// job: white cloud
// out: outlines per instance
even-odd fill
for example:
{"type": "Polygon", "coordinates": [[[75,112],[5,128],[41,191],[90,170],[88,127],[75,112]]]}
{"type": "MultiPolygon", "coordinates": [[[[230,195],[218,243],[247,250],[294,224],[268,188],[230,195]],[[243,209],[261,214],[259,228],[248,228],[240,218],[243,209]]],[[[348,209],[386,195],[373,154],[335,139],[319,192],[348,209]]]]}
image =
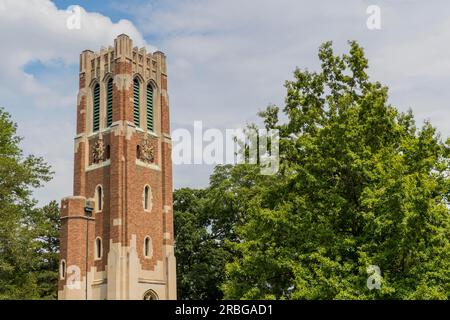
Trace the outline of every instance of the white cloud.
{"type": "Polygon", "coordinates": [[[73,164],[73,137],[75,133],[75,118],[79,53],[85,49],[98,51],[102,45],[113,45],[113,40],[118,34],[127,33],[133,40],[135,45],[148,47],[141,34],[130,21],[124,20],[113,23],[109,18],[97,13],[87,12],[81,8],[81,29],[68,30],[66,22],[72,13],[65,10],[60,10],[49,0],[0,0],[0,27],[2,46],[0,52],[0,106],[4,106],[13,115],[13,119],[18,122],[20,135],[25,137],[23,144],[25,152],[43,156],[52,166],[56,173],[54,179],[43,189],[37,191],[36,196],[42,203],[72,194],[73,164]],[[39,64],[41,69],[35,74],[27,73],[26,68],[31,64],[39,64]]]}
{"type": "MultiPolygon", "coordinates": [[[[4,46],[1,53],[0,66],[1,71],[0,81],[12,89],[20,87],[21,93],[29,96],[41,106],[71,106],[67,96],[52,90],[42,83],[35,80],[33,76],[26,73],[23,68],[30,62],[50,63],[55,60],[61,61],[65,64],[71,64],[78,63],[79,53],[86,48],[99,49],[101,44],[111,44],[113,39],[120,33],[128,33],[136,45],[145,45],[145,42],[137,29],[128,20],[122,20],[117,23],[112,23],[110,19],[97,13],[89,13],[81,8],[81,28],[71,30],[67,28],[67,20],[73,13],[65,10],[58,10],[52,2],[47,0],[0,0],[1,7],[3,8],[0,12],[0,29],[2,33],[2,42],[4,46]]],[[[74,96],[70,93],[70,97],[74,96]]]]}
{"type": "MultiPolygon", "coordinates": [[[[347,51],[347,40],[358,40],[364,47],[370,63],[369,75],[390,87],[391,102],[402,110],[413,109],[419,122],[428,118],[446,135],[450,134],[448,123],[450,112],[447,101],[450,101],[450,46],[448,40],[450,34],[449,1],[435,0],[432,5],[419,1],[337,1],[265,0],[243,1],[200,0],[196,1],[170,0],[127,9],[128,13],[134,15],[138,26],[148,38],[156,39],[158,45],[168,55],[172,120],[180,126],[192,124],[194,120],[203,120],[206,126],[223,128],[241,125],[256,119],[256,112],[271,102],[283,106],[285,91],[283,87],[284,81],[292,78],[292,72],[297,66],[314,70],[319,68],[317,51],[320,44],[328,40],[333,40],[337,52],[347,51]],[[366,8],[375,3],[381,8],[381,30],[368,30],[366,23],[368,16],[366,8]]],[[[180,186],[177,182],[177,175],[186,175],[186,170],[175,169],[175,185],[180,186]]]]}
{"type": "MultiPolygon", "coordinates": [[[[322,42],[333,39],[337,53],[347,51],[347,40],[358,40],[365,48],[369,59],[372,78],[390,86],[391,102],[403,110],[411,107],[420,120],[429,119],[446,135],[450,134],[447,121],[450,116],[450,89],[450,44],[448,40],[450,35],[449,2],[442,0],[433,1],[433,5],[420,1],[347,1],[253,0],[241,1],[203,0],[189,1],[185,0],[149,1],[133,6],[120,0],[115,6],[134,16],[133,22],[122,20],[116,23],[101,14],[83,11],[82,30],[67,30],[66,25],[67,13],[45,0],[0,0],[0,29],[3,43],[9,44],[0,51],[0,104],[8,107],[18,121],[27,149],[48,156],[58,173],[44,197],[57,199],[70,192],[72,175],[72,158],[77,72],[72,70],[54,74],[53,78],[42,80],[39,76],[25,73],[24,67],[34,60],[52,68],[56,65],[78,65],[78,53],[87,48],[98,50],[100,45],[109,45],[117,34],[124,32],[129,34],[137,45],[147,45],[141,33],[168,55],[170,105],[173,127],[191,126],[194,120],[203,120],[205,127],[232,128],[257,120],[256,112],[270,103],[283,104],[285,94],[284,81],[291,78],[295,67],[318,69],[317,49],[322,42]],[[381,9],[381,30],[371,31],[366,28],[366,7],[376,3],[381,9]],[[48,119],[56,123],[38,130],[27,129],[34,125],[40,125],[48,119]],[[59,132],[60,136],[53,146],[43,142],[52,141],[52,137],[59,132]],[[59,85],[65,81],[72,83],[67,87],[59,85]]],[[[174,167],[174,183],[176,187],[206,182],[211,167],[174,167]]]]}
{"type": "Polygon", "coordinates": [[[128,8],[129,12],[135,15],[138,26],[147,35],[158,39],[158,45],[167,53],[169,61],[170,86],[172,117],[176,122],[190,124],[195,120],[204,120],[210,126],[229,127],[255,120],[257,110],[263,108],[270,103],[282,104],[284,97],[283,81],[291,77],[292,72],[297,65],[311,67],[316,65],[317,48],[325,40],[333,39],[338,28],[350,38],[365,31],[366,21],[365,5],[356,3],[352,6],[343,6],[332,1],[316,3],[286,0],[230,1],[210,0],[206,1],[174,1],[164,2],[164,7],[157,2],[146,7],[128,8]]]}
{"type": "MultiPolygon", "coordinates": [[[[402,109],[412,107],[422,120],[425,114],[436,123],[442,123],[441,117],[434,119],[433,115],[447,113],[450,117],[450,108],[444,108],[450,96],[446,89],[450,79],[450,46],[447,40],[450,35],[450,20],[447,13],[450,9],[449,1],[435,1],[430,7],[419,1],[376,1],[381,8],[382,28],[377,31],[368,30],[366,8],[373,3],[369,1],[355,1],[343,3],[339,1],[322,1],[318,2],[291,0],[225,1],[216,0],[183,1],[172,0],[164,5],[151,5],[134,11],[138,25],[145,34],[159,39],[158,45],[168,54],[171,86],[172,108],[175,121],[191,123],[196,119],[204,119],[210,125],[222,125],[251,119],[258,109],[271,102],[282,104],[284,96],[283,84],[285,79],[289,79],[295,66],[318,69],[317,48],[323,41],[333,40],[338,53],[347,50],[347,40],[357,40],[365,47],[370,63],[370,74],[390,87],[394,103],[402,109]],[[415,99],[408,97],[413,92],[415,99]]],[[[450,132],[442,126],[443,131],[450,132]]]]}

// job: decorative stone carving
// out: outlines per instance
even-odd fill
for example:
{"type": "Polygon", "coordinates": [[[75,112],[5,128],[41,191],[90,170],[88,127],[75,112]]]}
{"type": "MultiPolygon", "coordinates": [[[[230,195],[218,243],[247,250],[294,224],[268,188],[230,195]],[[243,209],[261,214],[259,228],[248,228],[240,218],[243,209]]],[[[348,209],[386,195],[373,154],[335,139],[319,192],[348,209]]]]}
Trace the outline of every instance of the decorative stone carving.
{"type": "Polygon", "coordinates": [[[154,151],[154,147],[149,140],[145,137],[143,142],[142,144],[141,159],[143,162],[150,163],[154,163],[155,158],[154,151]]]}
{"type": "Polygon", "coordinates": [[[102,139],[99,139],[94,145],[92,149],[92,162],[96,164],[97,163],[99,163],[103,161],[105,149],[104,144],[102,139]]]}

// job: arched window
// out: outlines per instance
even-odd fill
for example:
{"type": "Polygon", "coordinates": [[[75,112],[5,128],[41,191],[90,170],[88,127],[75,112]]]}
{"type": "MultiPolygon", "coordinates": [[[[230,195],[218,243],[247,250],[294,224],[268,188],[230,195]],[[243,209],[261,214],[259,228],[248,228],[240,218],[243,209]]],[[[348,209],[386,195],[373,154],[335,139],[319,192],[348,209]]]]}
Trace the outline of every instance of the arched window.
{"type": "Polygon", "coordinates": [[[152,242],[151,238],[148,235],[144,240],[144,257],[147,258],[151,258],[153,253],[152,242]]]}
{"type": "Polygon", "coordinates": [[[153,121],[153,88],[151,84],[148,84],[147,87],[147,97],[146,101],[147,111],[147,129],[152,131],[154,130],[153,121]]]}
{"type": "Polygon", "coordinates": [[[149,200],[149,186],[145,186],[144,191],[144,209],[147,210],[148,210],[149,200]]]}
{"type": "Polygon", "coordinates": [[[134,109],[133,117],[135,126],[138,127],[140,126],[140,112],[139,108],[140,94],[140,84],[138,79],[136,77],[133,82],[133,98],[134,106],[133,111],[134,109]]]}
{"type": "Polygon", "coordinates": [[[107,127],[111,126],[112,125],[113,117],[113,80],[111,77],[108,81],[107,86],[107,98],[106,102],[107,108],[107,127]]]}
{"type": "Polygon", "coordinates": [[[107,145],[106,148],[105,152],[106,158],[106,160],[110,159],[110,145],[107,145]]]}
{"type": "Polygon", "coordinates": [[[93,94],[93,132],[95,132],[99,130],[100,126],[100,87],[98,83],[94,85],[93,94]]]}
{"type": "Polygon", "coordinates": [[[61,279],[65,279],[66,273],[66,264],[65,260],[61,260],[60,269],[60,277],[61,279]]]}
{"type": "Polygon", "coordinates": [[[101,238],[97,237],[95,241],[95,258],[97,259],[101,259],[102,257],[102,242],[101,238]]]}
{"type": "Polygon", "coordinates": [[[148,290],[144,295],[143,300],[159,300],[158,297],[158,296],[155,291],[151,290],[148,290]]]}
{"type": "Polygon", "coordinates": [[[97,212],[101,212],[103,209],[103,192],[101,184],[96,187],[95,203],[97,211],[97,212]]]}
{"type": "Polygon", "coordinates": [[[136,158],[139,159],[141,158],[141,150],[140,145],[137,145],[136,150],[136,158]]]}
{"type": "Polygon", "coordinates": [[[144,210],[147,211],[151,211],[152,209],[152,194],[150,186],[146,185],[144,188],[143,201],[144,210]]]}

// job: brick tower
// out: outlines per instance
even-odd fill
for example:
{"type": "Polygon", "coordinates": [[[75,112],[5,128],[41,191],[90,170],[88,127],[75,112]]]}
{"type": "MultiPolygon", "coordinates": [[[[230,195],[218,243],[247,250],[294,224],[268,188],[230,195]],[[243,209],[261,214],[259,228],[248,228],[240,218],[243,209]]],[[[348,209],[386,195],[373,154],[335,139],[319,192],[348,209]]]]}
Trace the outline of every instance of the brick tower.
{"type": "Polygon", "coordinates": [[[102,48],[97,54],[87,49],[80,54],[80,71],[74,158],[74,195],[63,199],[61,203],[61,254],[58,299],[148,299],[176,299],[176,264],[174,254],[174,238],[173,227],[171,141],[169,129],[169,112],[167,88],[166,57],[162,52],[147,53],[145,48],[133,48],[131,39],[122,33],[114,41],[114,47],[102,48]]]}

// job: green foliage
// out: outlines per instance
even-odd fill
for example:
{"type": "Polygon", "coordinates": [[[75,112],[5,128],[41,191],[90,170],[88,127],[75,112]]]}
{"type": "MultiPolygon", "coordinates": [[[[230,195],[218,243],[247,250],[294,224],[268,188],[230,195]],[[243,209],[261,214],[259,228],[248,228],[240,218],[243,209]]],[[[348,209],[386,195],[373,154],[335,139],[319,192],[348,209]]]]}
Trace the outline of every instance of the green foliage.
{"type": "Polygon", "coordinates": [[[201,299],[207,296],[214,296],[219,293],[214,288],[214,279],[208,269],[210,265],[206,259],[211,258],[206,256],[212,243],[208,242],[208,237],[205,225],[207,223],[203,219],[199,203],[204,193],[200,190],[184,189],[174,191],[174,225],[176,237],[176,250],[175,254],[177,258],[177,286],[179,299],[201,299]]]}
{"type": "MultiPolygon", "coordinates": [[[[234,258],[226,266],[227,278],[222,287],[226,298],[245,299],[448,299],[450,295],[450,217],[448,207],[449,189],[449,146],[441,141],[434,128],[428,123],[417,129],[411,112],[401,113],[388,103],[388,89],[377,82],[370,82],[366,72],[368,64],[361,47],[355,42],[350,42],[350,52],[341,56],[335,56],[329,41],[320,47],[321,72],[317,73],[297,69],[294,73],[294,80],[286,82],[287,96],[284,111],[289,121],[278,124],[278,109],[273,106],[261,113],[266,125],[280,130],[280,170],[276,176],[257,179],[253,176],[245,176],[240,182],[239,196],[229,201],[238,204],[242,198],[248,202],[240,213],[244,223],[233,226],[235,241],[230,243],[234,258]],[[380,266],[382,279],[380,290],[369,290],[366,285],[368,265],[380,266]]],[[[229,174],[241,170],[237,165],[229,174]]]]}
{"type": "Polygon", "coordinates": [[[210,186],[204,190],[181,189],[175,192],[175,220],[180,298],[222,298],[219,286],[227,299],[449,299],[450,285],[449,145],[442,140],[428,121],[420,129],[416,128],[412,112],[402,113],[388,103],[388,89],[379,83],[370,82],[366,72],[368,64],[361,47],[356,42],[350,42],[350,52],[341,56],[334,55],[331,43],[325,43],[319,50],[322,70],[318,73],[296,69],[293,80],[286,82],[287,95],[284,110],[288,121],[279,124],[279,107],[271,106],[259,114],[263,119],[266,127],[280,130],[280,170],[275,176],[260,176],[258,167],[250,165],[218,166],[211,177],[210,186]],[[372,291],[367,286],[369,265],[377,265],[381,271],[381,289],[372,291]]]}
{"type": "Polygon", "coordinates": [[[225,264],[230,258],[230,254],[222,241],[224,228],[220,228],[212,221],[213,217],[213,212],[207,210],[208,196],[206,190],[196,190],[185,188],[174,191],[174,222],[176,241],[177,273],[178,299],[221,299],[223,295],[219,287],[220,284],[223,280],[225,264]]]}
{"type": "Polygon", "coordinates": [[[40,286],[42,282],[38,280],[36,260],[44,259],[41,252],[46,249],[44,242],[40,242],[37,238],[43,231],[42,225],[36,219],[35,201],[31,197],[32,189],[42,186],[42,183],[48,181],[51,176],[50,168],[41,158],[30,156],[24,156],[19,146],[21,139],[16,134],[16,126],[11,120],[10,115],[0,108],[0,299],[33,299],[41,297],[42,292],[40,286]]]}
{"type": "Polygon", "coordinates": [[[59,205],[56,201],[52,201],[47,205],[35,211],[33,216],[34,248],[34,271],[38,287],[38,294],[41,299],[57,299],[57,292],[59,261],[59,240],[60,218],[60,212],[59,205]]]}
{"type": "Polygon", "coordinates": [[[185,188],[174,191],[174,224],[175,228],[178,287],[178,299],[223,299],[223,294],[219,286],[225,279],[225,264],[231,261],[234,254],[230,244],[239,240],[236,234],[236,228],[243,224],[250,199],[258,192],[260,187],[254,188],[252,192],[248,192],[250,187],[255,186],[260,177],[257,173],[258,168],[248,165],[242,165],[237,167],[227,166],[217,166],[210,178],[210,186],[203,190],[197,190],[185,188]]]}

